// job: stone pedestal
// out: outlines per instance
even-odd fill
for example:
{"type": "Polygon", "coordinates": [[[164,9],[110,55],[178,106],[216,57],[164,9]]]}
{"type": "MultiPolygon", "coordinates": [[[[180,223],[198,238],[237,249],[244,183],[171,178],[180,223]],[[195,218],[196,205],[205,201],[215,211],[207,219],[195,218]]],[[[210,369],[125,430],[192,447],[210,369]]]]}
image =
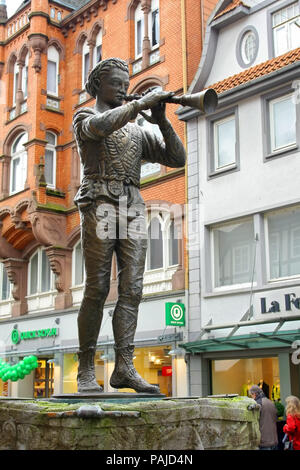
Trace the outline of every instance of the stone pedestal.
{"type": "Polygon", "coordinates": [[[85,402],[73,402],[66,403],[59,400],[33,400],[0,398],[0,450],[154,450],[253,450],[257,448],[260,440],[259,425],[259,412],[254,401],[245,397],[220,399],[214,398],[153,399],[123,403],[120,397],[118,403],[112,403],[108,400],[89,399],[85,402]]]}

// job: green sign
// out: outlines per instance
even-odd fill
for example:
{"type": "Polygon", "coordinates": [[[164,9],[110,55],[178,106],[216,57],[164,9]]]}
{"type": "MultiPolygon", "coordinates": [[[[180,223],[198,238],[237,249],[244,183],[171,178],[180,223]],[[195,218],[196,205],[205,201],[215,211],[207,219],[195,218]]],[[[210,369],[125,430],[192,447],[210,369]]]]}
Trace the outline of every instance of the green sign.
{"type": "Polygon", "coordinates": [[[185,326],[185,305],[181,303],[174,303],[168,302],[165,304],[166,326],[185,326]]]}
{"type": "Polygon", "coordinates": [[[13,344],[18,344],[22,340],[26,340],[40,338],[44,338],[54,336],[58,336],[58,328],[47,328],[49,329],[44,329],[29,331],[21,332],[14,328],[11,334],[11,339],[13,344]]]}

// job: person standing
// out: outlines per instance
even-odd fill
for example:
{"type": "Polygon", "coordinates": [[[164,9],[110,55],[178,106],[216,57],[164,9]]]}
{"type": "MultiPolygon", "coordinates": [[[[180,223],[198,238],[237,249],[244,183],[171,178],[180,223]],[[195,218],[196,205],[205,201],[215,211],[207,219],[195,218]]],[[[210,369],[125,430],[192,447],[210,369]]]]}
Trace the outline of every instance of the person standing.
{"type": "Polygon", "coordinates": [[[260,406],[260,421],[259,421],[261,437],[259,448],[261,450],[277,450],[278,443],[277,426],[277,412],[276,408],[274,404],[271,400],[267,398],[262,390],[259,386],[254,385],[250,389],[250,395],[260,406]]]}
{"type": "Polygon", "coordinates": [[[293,450],[300,450],[300,400],[295,396],[290,396],[286,398],[286,424],[283,428],[283,431],[288,435],[289,441],[293,441],[293,450]]]}

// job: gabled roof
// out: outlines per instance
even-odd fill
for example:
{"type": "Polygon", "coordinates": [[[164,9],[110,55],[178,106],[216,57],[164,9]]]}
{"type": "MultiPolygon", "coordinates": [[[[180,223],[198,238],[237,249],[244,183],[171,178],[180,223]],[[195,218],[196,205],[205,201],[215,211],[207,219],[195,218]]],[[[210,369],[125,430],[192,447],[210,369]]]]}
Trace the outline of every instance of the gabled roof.
{"type": "Polygon", "coordinates": [[[249,6],[246,4],[241,0],[232,0],[228,6],[226,7],[213,18],[216,19],[231,11],[240,6],[247,7],[249,6]]]}
{"type": "Polygon", "coordinates": [[[282,55],[274,58],[245,70],[237,74],[227,78],[214,84],[210,85],[210,88],[214,88],[217,93],[219,94],[251,81],[281,69],[298,61],[300,61],[300,48],[297,48],[282,55]]]}
{"type": "Polygon", "coordinates": [[[76,10],[80,9],[83,6],[91,1],[92,0],[55,0],[55,2],[60,4],[64,6],[70,7],[76,10]]]}

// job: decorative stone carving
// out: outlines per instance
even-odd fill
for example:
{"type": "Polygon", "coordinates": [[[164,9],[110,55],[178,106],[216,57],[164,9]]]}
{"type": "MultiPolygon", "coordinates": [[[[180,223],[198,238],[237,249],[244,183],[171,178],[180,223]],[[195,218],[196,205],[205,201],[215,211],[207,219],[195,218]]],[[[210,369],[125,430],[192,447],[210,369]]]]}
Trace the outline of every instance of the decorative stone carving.
{"type": "Polygon", "coordinates": [[[55,309],[64,309],[70,307],[72,304],[72,296],[70,291],[71,283],[71,276],[72,252],[72,248],[63,248],[55,246],[51,246],[46,249],[46,252],[49,260],[51,269],[55,275],[55,286],[58,292],[55,301],[55,309]]]}
{"type": "Polygon", "coordinates": [[[27,261],[23,259],[8,258],[3,262],[7,272],[8,278],[13,285],[12,294],[15,301],[12,305],[12,317],[23,315],[27,312],[27,302],[25,297],[27,292],[27,261]]]}
{"type": "Polygon", "coordinates": [[[47,44],[48,40],[47,36],[40,34],[32,34],[30,35],[29,36],[29,43],[32,48],[34,52],[34,62],[32,67],[34,68],[36,73],[40,72],[42,67],[41,60],[41,54],[45,52],[47,49],[47,44]]]}

